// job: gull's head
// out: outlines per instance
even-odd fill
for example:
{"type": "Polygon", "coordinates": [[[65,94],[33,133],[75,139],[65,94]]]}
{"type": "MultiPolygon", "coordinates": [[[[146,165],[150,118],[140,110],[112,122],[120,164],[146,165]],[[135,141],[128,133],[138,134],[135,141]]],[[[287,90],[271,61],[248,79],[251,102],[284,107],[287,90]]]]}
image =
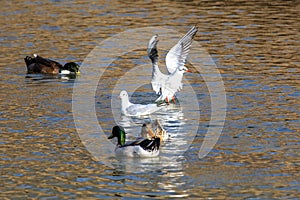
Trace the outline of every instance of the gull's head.
{"type": "Polygon", "coordinates": [[[124,98],[128,98],[128,93],[124,90],[120,92],[119,98],[124,99],[124,98]]]}
{"type": "Polygon", "coordinates": [[[158,36],[157,34],[153,36],[150,40],[148,44],[148,46],[147,51],[149,56],[152,52],[153,53],[152,51],[156,52],[157,55],[156,45],[157,46],[159,39],[158,41],[158,36]]]}
{"type": "Polygon", "coordinates": [[[157,34],[153,36],[150,40],[148,46],[152,46],[156,45],[159,40],[158,39],[158,35],[157,34]]]}
{"type": "Polygon", "coordinates": [[[188,68],[184,66],[179,66],[181,67],[178,67],[179,72],[183,73],[187,72],[191,72],[192,71],[188,69],[188,68]]]}

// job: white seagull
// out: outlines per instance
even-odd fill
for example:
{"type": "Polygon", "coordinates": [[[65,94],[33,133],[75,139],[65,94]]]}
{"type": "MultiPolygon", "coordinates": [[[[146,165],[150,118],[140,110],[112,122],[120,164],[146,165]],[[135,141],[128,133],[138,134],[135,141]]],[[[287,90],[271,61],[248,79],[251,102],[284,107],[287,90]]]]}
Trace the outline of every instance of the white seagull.
{"type": "Polygon", "coordinates": [[[129,116],[137,116],[148,115],[157,111],[161,109],[164,106],[159,106],[156,104],[145,104],[147,105],[141,104],[134,104],[129,101],[128,93],[125,90],[121,91],[119,98],[120,96],[121,100],[121,110],[124,115],[129,116]]]}
{"type": "Polygon", "coordinates": [[[175,93],[182,89],[182,81],[183,73],[191,71],[184,66],[194,37],[198,30],[197,26],[193,26],[179,41],[176,45],[171,48],[166,57],[166,63],[167,69],[169,73],[168,75],[162,73],[158,66],[158,50],[157,52],[158,35],[154,35],[150,40],[148,46],[148,55],[152,62],[153,69],[152,70],[152,82],[151,80],[152,87],[155,92],[161,96],[155,101],[158,102],[164,100],[168,101],[174,98],[175,93]]]}

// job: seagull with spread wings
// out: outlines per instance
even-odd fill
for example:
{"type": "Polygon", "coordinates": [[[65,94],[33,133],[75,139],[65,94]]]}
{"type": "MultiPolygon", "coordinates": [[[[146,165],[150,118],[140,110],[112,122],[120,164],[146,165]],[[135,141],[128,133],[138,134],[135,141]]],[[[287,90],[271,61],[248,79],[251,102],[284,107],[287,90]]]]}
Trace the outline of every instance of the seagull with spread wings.
{"type": "Polygon", "coordinates": [[[198,30],[197,26],[193,26],[179,41],[175,46],[173,46],[166,56],[166,64],[169,74],[165,74],[161,72],[158,66],[158,53],[157,49],[158,39],[158,35],[154,35],[150,40],[148,46],[148,50],[147,50],[149,58],[151,59],[153,68],[152,73],[152,82],[151,80],[152,87],[155,92],[161,96],[155,102],[164,101],[169,102],[170,98],[174,100],[174,94],[182,89],[182,80],[184,72],[190,72],[190,70],[185,67],[186,60],[189,53],[192,42],[194,37],[198,30]]]}

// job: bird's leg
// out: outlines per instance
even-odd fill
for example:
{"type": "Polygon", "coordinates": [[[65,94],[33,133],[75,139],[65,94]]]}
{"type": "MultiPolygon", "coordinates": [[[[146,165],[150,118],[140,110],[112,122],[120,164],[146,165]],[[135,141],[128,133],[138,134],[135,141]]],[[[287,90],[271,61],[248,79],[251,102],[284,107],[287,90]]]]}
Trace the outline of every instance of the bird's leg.
{"type": "Polygon", "coordinates": [[[172,102],[175,104],[176,104],[176,100],[174,95],[172,98],[172,102]]]}
{"type": "Polygon", "coordinates": [[[169,102],[168,97],[166,97],[165,101],[169,106],[169,102]]]}

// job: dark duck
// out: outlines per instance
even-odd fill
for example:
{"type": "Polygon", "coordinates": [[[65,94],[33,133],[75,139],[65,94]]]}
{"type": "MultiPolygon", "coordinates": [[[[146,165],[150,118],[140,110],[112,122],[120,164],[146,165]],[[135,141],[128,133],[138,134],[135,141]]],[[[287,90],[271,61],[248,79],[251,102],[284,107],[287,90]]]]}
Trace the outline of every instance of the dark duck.
{"type": "Polygon", "coordinates": [[[80,66],[74,62],[69,62],[64,65],[61,64],[55,61],[45,58],[42,57],[34,53],[34,57],[26,56],[26,58],[24,58],[27,68],[27,73],[30,74],[38,73],[47,74],[72,74],[79,75],[80,73],[79,68],[80,66]]]}

